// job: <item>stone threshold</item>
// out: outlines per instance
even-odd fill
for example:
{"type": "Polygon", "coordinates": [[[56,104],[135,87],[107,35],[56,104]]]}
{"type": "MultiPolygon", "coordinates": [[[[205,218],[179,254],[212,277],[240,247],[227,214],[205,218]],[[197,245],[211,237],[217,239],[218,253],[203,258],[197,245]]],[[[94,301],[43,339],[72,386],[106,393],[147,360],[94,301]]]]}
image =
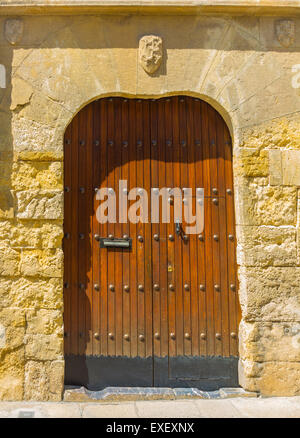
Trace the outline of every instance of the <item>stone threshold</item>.
{"type": "Polygon", "coordinates": [[[246,391],[242,388],[221,388],[215,391],[204,391],[194,388],[167,388],[145,387],[108,387],[99,391],[93,391],[89,390],[84,387],[66,386],[64,393],[63,401],[68,402],[114,402],[127,401],[168,400],[191,399],[221,399],[241,397],[258,397],[259,394],[255,392],[246,391]]]}

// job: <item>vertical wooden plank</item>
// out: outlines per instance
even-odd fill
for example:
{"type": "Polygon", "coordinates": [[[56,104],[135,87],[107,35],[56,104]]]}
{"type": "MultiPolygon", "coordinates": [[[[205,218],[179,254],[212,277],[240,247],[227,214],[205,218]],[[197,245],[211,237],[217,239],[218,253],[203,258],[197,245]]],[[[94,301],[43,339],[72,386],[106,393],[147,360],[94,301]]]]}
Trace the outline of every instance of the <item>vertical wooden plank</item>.
{"type": "MultiPolygon", "coordinates": [[[[207,355],[207,317],[206,310],[207,306],[206,301],[207,292],[205,260],[206,260],[205,247],[205,240],[207,231],[206,229],[207,225],[206,220],[206,204],[203,205],[204,211],[204,229],[197,237],[197,264],[198,282],[197,286],[199,303],[198,307],[199,315],[199,355],[207,355]]],[[[202,116],[201,111],[201,102],[198,98],[194,103],[194,125],[195,147],[195,169],[196,189],[199,188],[204,189],[204,196],[206,196],[206,191],[204,187],[203,170],[204,147],[201,129],[201,120],[202,116]]]]}
{"type": "MultiPolygon", "coordinates": [[[[199,356],[199,335],[198,290],[198,274],[197,269],[198,265],[197,256],[198,256],[197,249],[197,234],[190,234],[188,243],[189,249],[189,262],[190,278],[189,289],[186,293],[190,300],[191,326],[190,333],[190,339],[186,339],[191,342],[191,350],[190,354],[194,356],[199,356]]],[[[195,139],[194,124],[195,100],[192,98],[187,98],[187,143],[188,177],[188,187],[192,189],[192,196],[193,214],[196,214],[196,154],[195,139]]],[[[195,226],[192,222],[189,226],[195,226]]]]}
{"type": "MultiPolygon", "coordinates": [[[[169,289],[167,282],[167,226],[162,220],[162,208],[160,214],[161,218],[159,226],[160,243],[159,248],[159,271],[160,295],[160,325],[161,335],[160,344],[161,348],[160,353],[162,357],[168,356],[168,343],[175,343],[175,340],[169,339],[167,307],[168,296],[176,292],[169,289]]],[[[156,139],[157,145],[152,147],[158,149],[157,155],[158,157],[158,181],[160,190],[166,187],[166,172],[165,147],[166,149],[165,140],[165,113],[164,109],[165,105],[165,99],[161,99],[157,101],[158,114],[157,112],[158,122],[158,130],[156,139]]],[[[171,242],[174,246],[174,241],[171,242]]],[[[174,228],[172,233],[174,235],[174,228]]]]}
{"type": "Polygon", "coordinates": [[[71,322],[71,352],[76,355],[79,354],[78,345],[79,336],[78,323],[78,292],[79,288],[78,273],[78,140],[78,116],[76,116],[72,123],[72,183],[70,189],[70,195],[72,199],[72,209],[75,213],[72,215],[71,226],[71,243],[72,263],[71,270],[72,274],[71,289],[71,313],[72,317],[71,322]]]}
{"type": "MultiPolygon", "coordinates": [[[[72,201],[71,192],[65,192],[64,197],[64,237],[63,241],[64,261],[64,331],[65,335],[64,340],[64,350],[66,355],[71,353],[70,347],[71,333],[71,302],[72,298],[71,294],[72,288],[72,273],[71,269],[72,257],[71,246],[72,238],[71,232],[72,224],[72,201]]],[[[64,187],[71,187],[72,183],[72,123],[66,129],[64,140],[64,187]]]]}
{"type": "MultiPolygon", "coordinates": [[[[165,120],[166,168],[166,187],[173,189],[174,187],[173,164],[173,151],[174,147],[173,136],[173,112],[172,99],[168,98],[165,103],[165,120]]],[[[176,266],[175,247],[175,241],[171,241],[167,238],[167,284],[176,284],[175,273],[176,266]]],[[[168,321],[169,333],[176,333],[176,289],[175,292],[169,291],[168,294],[168,321]]],[[[166,237],[171,234],[174,234],[174,207],[171,208],[170,223],[167,224],[166,237]]],[[[176,340],[169,340],[169,355],[172,357],[176,356],[176,340]]]]}
{"type": "Polygon", "coordinates": [[[152,356],[153,352],[152,317],[152,241],[151,212],[150,206],[151,190],[151,152],[150,139],[151,135],[150,128],[150,105],[149,100],[143,101],[143,128],[144,136],[143,140],[144,150],[144,187],[148,194],[148,222],[145,226],[145,271],[144,290],[138,292],[144,295],[145,307],[145,326],[144,333],[139,334],[145,337],[144,341],[139,337],[139,342],[145,342],[145,356],[148,357],[152,356]]]}
{"type": "MultiPolygon", "coordinates": [[[[177,236],[175,238],[180,239],[182,246],[182,277],[181,286],[183,301],[184,323],[184,339],[184,355],[191,356],[191,341],[190,337],[191,331],[191,313],[190,290],[186,290],[186,285],[190,288],[190,260],[189,256],[190,246],[190,238],[188,235],[188,240],[184,241],[181,237],[177,236]]],[[[188,97],[179,97],[179,115],[180,137],[180,150],[181,172],[181,187],[183,191],[183,205],[185,202],[184,200],[188,193],[184,189],[189,187],[189,177],[188,154],[188,149],[190,146],[188,142],[187,117],[187,105],[188,97]]],[[[186,228],[187,224],[184,217],[184,208],[183,210],[183,231],[186,228]]]]}
{"type": "MultiPolygon", "coordinates": [[[[183,313],[182,281],[182,240],[176,236],[175,241],[175,248],[174,250],[176,259],[175,270],[176,302],[176,356],[184,356],[183,337],[184,324],[183,313]]],[[[179,129],[180,121],[180,116],[179,105],[183,105],[179,101],[179,97],[175,97],[172,99],[173,121],[173,156],[174,160],[173,165],[174,187],[177,188],[182,188],[181,181],[181,156],[180,133],[179,129]]]]}
{"type": "MultiPolygon", "coordinates": [[[[138,287],[140,285],[144,285],[145,279],[145,224],[140,221],[137,224],[137,282],[135,285],[135,290],[137,295],[138,315],[138,333],[145,333],[145,311],[144,294],[139,292],[138,287]]],[[[141,99],[137,99],[136,104],[136,131],[137,141],[136,156],[137,178],[137,183],[136,187],[139,189],[144,189],[144,143],[143,120],[143,102],[141,99]]],[[[145,357],[145,343],[141,342],[140,343],[137,337],[138,352],[138,356],[145,357]]],[[[138,190],[138,196],[137,199],[141,199],[141,195],[138,190]]]]}
{"type": "MultiPolygon", "coordinates": [[[[111,293],[108,288],[108,251],[99,248],[100,260],[100,316],[101,338],[101,354],[105,356],[108,354],[108,302],[111,293]]],[[[100,178],[97,187],[104,188],[108,186],[108,156],[107,158],[108,150],[108,136],[107,127],[108,123],[107,100],[102,98],[100,101],[100,112],[99,116],[100,134],[100,178]]],[[[100,232],[99,236],[108,236],[108,229],[107,222],[99,225],[100,232]]],[[[99,206],[99,201],[97,201],[97,206],[99,206]]]]}
{"type": "MultiPolygon", "coordinates": [[[[129,106],[127,99],[122,99],[122,144],[121,148],[122,166],[122,180],[127,181],[127,184],[129,184],[129,120],[128,114],[129,106]]],[[[125,339],[123,341],[123,352],[124,356],[130,357],[131,345],[132,342],[130,330],[130,321],[131,317],[130,312],[130,298],[132,291],[130,293],[126,292],[123,287],[123,306],[122,310],[123,316],[123,334],[129,334],[129,340],[125,339]]],[[[130,260],[132,256],[131,251],[123,250],[122,256],[123,278],[123,284],[130,285],[130,260]]],[[[130,236],[129,224],[128,221],[122,225],[123,235],[127,235],[130,236]]],[[[126,204],[128,207],[128,202],[126,204]]]]}
{"type": "MultiPolygon", "coordinates": [[[[130,222],[129,226],[130,232],[130,236],[132,239],[132,249],[130,255],[130,288],[131,310],[131,356],[134,357],[138,356],[138,328],[137,321],[138,319],[137,300],[137,229],[136,224],[130,222]]],[[[130,138],[129,149],[129,190],[137,186],[136,150],[137,146],[136,129],[136,100],[131,99],[129,102],[129,134],[130,138]]],[[[129,205],[133,203],[130,201],[129,205]]]]}
{"type": "MultiPolygon", "coordinates": [[[[160,305],[160,301],[162,290],[162,286],[160,283],[159,271],[160,261],[160,239],[165,236],[160,236],[160,232],[159,223],[152,223],[152,261],[153,283],[153,331],[154,335],[153,346],[154,355],[157,357],[161,357],[161,344],[160,305]],[[153,237],[156,235],[158,236],[158,241],[153,237]]],[[[158,133],[158,107],[157,101],[153,100],[150,103],[150,118],[151,140],[151,185],[153,189],[159,189],[159,175],[158,148],[156,144],[158,133]]]]}
{"type": "Polygon", "coordinates": [[[89,355],[93,355],[94,334],[96,331],[94,326],[92,317],[93,303],[93,265],[92,252],[93,236],[92,232],[94,211],[93,210],[93,192],[92,188],[93,184],[93,173],[91,170],[93,166],[93,104],[89,104],[86,109],[85,125],[86,133],[85,160],[86,171],[84,183],[84,193],[82,194],[84,197],[85,209],[83,214],[85,215],[84,222],[84,231],[85,237],[84,242],[86,263],[85,261],[85,275],[86,289],[84,297],[85,301],[85,354],[89,355]]]}
{"type": "Polygon", "coordinates": [[[91,170],[92,168],[93,181],[89,189],[91,193],[93,208],[92,226],[90,239],[92,250],[92,287],[93,291],[92,298],[92,316],[93,338],[93,355],[101,355],[101,340],[103,336],[101,329],[101,313],[100,309],[101,297],[100,259],[100,251],[99,242],[94,237],[95,234],[100,235],[100,226],[96,214],[99,201],[96,200],[96,189],[100,187],[101,175],[100,165],[101,167],[100,152],[101,148],[100,141],[100,101],[95,101],[93,104],[93,137],[91,170]],[[94,337],[97,332],[100,336],[94,337]]]}

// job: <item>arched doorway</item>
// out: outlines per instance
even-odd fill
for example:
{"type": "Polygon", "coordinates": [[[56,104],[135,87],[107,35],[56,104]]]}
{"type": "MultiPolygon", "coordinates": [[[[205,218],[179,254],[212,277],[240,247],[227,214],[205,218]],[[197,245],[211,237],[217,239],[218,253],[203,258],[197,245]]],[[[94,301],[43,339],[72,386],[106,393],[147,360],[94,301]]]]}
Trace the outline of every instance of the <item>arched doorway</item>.
{"type": "MultiPolygon", "coordinates": [[[[237,274],[235,255],[235,231],[231,141],[228,129],[222,118],[210,105],[199,99],[185,96],[175,96],[157,99],[128,99],[120,97],[105,98],[92,102],[80,111],[72,121],[65,133],[65,192],[64,251],[65,255],[64,292],[65,308],[64,312],[65,338],[66,384],[83,385],[91,389],[98,389],[108,386],[149,386],[194,387],[211,390],[224,386],[237,386],[238,327],[240,311],[237,293],[237,274]],[[121,204],[132,188],[143,188],[136,199],[149,195],[143,210],[149,207],[148,221],[134,223],[119,216],[121,204]],[[196,233],[186,234],[187,224],[186,216],[176,220],[177,193],[182,195],[182,205],[188,204],[190,196],[194,211],[198,202],[204,206],[204,229],[196,233]],[[101,201],[97,197],[101,188],[114,189],[117,222],[100,224],[97,215],[101,201]],[[157,190],[179,187],[179,192],[167,192],[166,202],[170,212],[170,221],[162,220],[162,204],[158,221],[151,221],[151,195],[157,190]],[[120,180],[127,181],[127,188],[119,185],[120,180]],[[197,192],[204,194],[202,201],[197,198],[197,192]]],[[[124,202],[129,207],[137,201],[133,199],[124,202]]]]}

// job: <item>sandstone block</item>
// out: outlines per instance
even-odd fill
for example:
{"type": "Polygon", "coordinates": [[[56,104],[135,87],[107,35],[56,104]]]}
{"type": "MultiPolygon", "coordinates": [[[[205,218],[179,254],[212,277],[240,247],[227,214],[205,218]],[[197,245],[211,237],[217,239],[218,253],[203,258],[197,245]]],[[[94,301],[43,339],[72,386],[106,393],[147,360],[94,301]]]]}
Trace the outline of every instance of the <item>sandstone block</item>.
{"type": "Polygon", "coordinates": [[[16,192],[17,210],[17,217],[25,219],[63,219],[63,192],[56,190],[28,190],[26,191],[22,191],[16,192]]]}
{"type": "Polygon", "coordinates": [[[19,252],[9,247],[8,244],[2,244],[0,247],[0,275],[9,276],[18,275],[19,272],[19,268],[20,254],[19,252]]]}
{"type": "Polygon", "coordinates": [[[20,266],[20,270],[23,275],[28,276],[36,276],[57,277],[61,277],[63,274],[63,251],[60,249],[47,249],[45,250],[22,250],[21,257],[20,266]]]}
{"type": "Polygon", "coordinates": [[[239,272],[239,296],[242,309],[243,318],[248,321],[262,320],[267,321],[290,321],[296,322],[300,321],[300,267],[276,267],[260,268],[240,267],[239,272]]]}
{"type": "Polygon", "coordinates": [[[24,359],[24,348],[20,348],[10,352],[0,352],[0,400],[15,401],[23,399],[24,385],[25,357],[24,359]]]}
{"type": "Polygon", "coordinates": [[[249,177],[261,177],[269,175],[269,159],[268,152],[264,150],[256,150],[249,148],[241,148],[234,167],[234,172],[237,177],[239,175],[249,177]]]}
{"type": "Polygon", "coordinates": [[[48,189],[58,189],[62,190],[62,162],[41,162],[19,161],[13,164],[11,179],[12,181],[12,187],[16,190],[48,189]]]}
{"type": "Polygon", "coordinates": [[[63,338],[56,335],[46,335],[40,334],[36,335],[32,334],[25,335],[25,353],[26,359],[38,360],[45,361],[58,360],[63,358],[63,338]]]}
{"type": "Polygon", "coordinates": [[[24,344],[25,326],[25,314],[24,310],[15,308],[4,308],[0,310],[0,321],[2,336],[0,351],[8,351],[16,349],[24,344]]]}
{"type": "Polygon", "coordinates": [[[45,362],[27,361],[25,371],[24,394],[25,400],[57,401],[61,401],[64,384],[64,361],[49,361],[45,362]]]}
{"type": "Polygon", "coordinates": [[[61,310],[35,309],[31,309],[26,311],[26,334],[43,334],[47,335],[52,334],[63,335],[63,316],[61,310]]]}
{"type": "Polygon", "coordinates": [[[238,264],[246,266],[297,266],[297,232],[295,228],[291,227],[281,227],[263,226],[259,227],[251,226],[237,226],[237,233],[238,241],[237,252],[238,264]]]}

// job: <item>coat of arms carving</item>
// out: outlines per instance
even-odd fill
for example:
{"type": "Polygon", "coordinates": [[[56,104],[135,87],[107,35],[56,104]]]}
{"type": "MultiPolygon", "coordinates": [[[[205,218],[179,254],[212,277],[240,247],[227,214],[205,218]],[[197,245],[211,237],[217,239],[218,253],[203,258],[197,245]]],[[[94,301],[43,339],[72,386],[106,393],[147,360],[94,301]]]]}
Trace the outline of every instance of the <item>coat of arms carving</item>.
{"type": "Polygon", "coordinates": [[[278,40],[281,45],[282,46],[286,48],[290,47],[294,42],[295,38],[295,24],[293,20],[289,19],[284,19],[280,20],[275,21],[275,33],[278,40]]]}
{"type": "Polygon", "coordinates": [[[161,64],[163,55],[162,48],[162,41],[161,37],[153,35],[146,35],[141,38],[139,44],[139,57],[140,63],[145,71],[149,74],[153,74],[156,70],[157,71],[161,64]]]}
{"type": "Polygon", "coordinates": [[[19,19],[9,19],[5,21],[4,33],[7,40],[10,44],[14,45],[20,41],[22,37],[23,33],[23,27],[24,29],[23,21],[19,19]]]}

